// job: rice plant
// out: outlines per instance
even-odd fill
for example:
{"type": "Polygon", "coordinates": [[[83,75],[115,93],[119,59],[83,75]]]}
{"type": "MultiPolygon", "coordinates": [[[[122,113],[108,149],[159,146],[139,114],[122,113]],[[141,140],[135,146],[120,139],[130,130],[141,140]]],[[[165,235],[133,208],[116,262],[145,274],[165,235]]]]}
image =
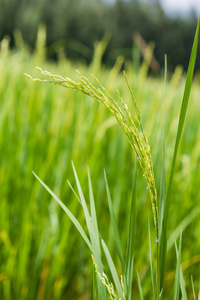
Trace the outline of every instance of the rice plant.
{"type": "MultiPolygon", "coordinates": [[[[199,28],[199,20],[197,27],[190,59],[180,114],[178,127],[168,186],[165,194],[165,130],[163,134],[163,151],[162,176],[160,192],[160,201],[158,201],[157,192],[150,146],[142,124],[141,117],[138,105],[125,72],[124,77],[133,103],[135,108],[135,115],[133,118],[127,105],[117,89],[117,94],[118,100],[114,99],[94,75],[93,78],[98,87],[93,84],[84,76],[78,71],[79,82],[77,82],[67,77],[56,75],[38,68],[47,79],[34,78],[27,74],[33,81],[46,82],[71,89],[88,96],[105,105],[114,116],[124,132],[128,140],[136,155],[136,157],[146,181],[152,208],[155,233],[154,246],[156,249],[156,280],[154,280],[153,263],[151,259],[151,276],[153,295],[154,299],[162,299],[164,286],[165,268],[167,253],[168,228],[169,210],[171,202],[171,193],[175,169],[175,165],[179,146],[185,120],[191,89],[197,51],[199,28]]],[[[136,193],[136,170],[137,162],[135,164],[133,191],[131,210],[129,218],[129,227],[127,235],[127,250],[123,251],[118,228],[109,190],[107,179],[105,173],[105,181],[107,197],[115,244],[119,257],[121,268],[121,281],[120,281],[116,267],[107,245],[101,237],[98,225],[90,175],[88,172],[88,184],[90,204],[90,213],[89,211],[86,202],[76,170],[72,163],[73,170],[78,191],[78,195],[74,192],[83,209],[88,230],[89,238],[78,220],[48,186],[35,174],[34,175],[59,204],[64,210],[74,224],[91,251],[96,274],[97,288],[94,288],[93,296],[97,299],[107,299],[107,295],[112,299],[131,299],[132,295],[133,266],[134,258],[134,234],[136,223],[135,213],[136,193]],[[113,283],[111,283],[104,271],[104,264],[102,258],[102,249],[106,258],[110,273],[112,276],[113,283]]],[[[178,249],[176,245],[177,262],[173,298],[179,300],[180,288],[183,299],[187,299],[181,267],[182,234],[181,233],[178,249]]],[[[139,273],[137,275],[140,298],[143,299],[143,293],[139,273]]],[[[151,252],[151,240],[150,242],[150,254],[151,252]]],[[[149,228],[149,237],[151,236],[149,228]]]]}

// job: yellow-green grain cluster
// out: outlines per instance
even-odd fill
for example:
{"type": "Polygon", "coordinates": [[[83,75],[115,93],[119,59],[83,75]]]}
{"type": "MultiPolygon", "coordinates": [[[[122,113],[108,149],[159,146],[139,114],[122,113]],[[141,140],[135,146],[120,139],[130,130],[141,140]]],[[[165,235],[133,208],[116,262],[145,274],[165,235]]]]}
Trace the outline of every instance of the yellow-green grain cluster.
{"type": "Polygon", "coordinates": [[[87,95],[91,97],[99,102],[103,103],[111,112],[115,117],[122,128],[136,154],[144,175],[147,181],[147,186],[149,193],[151,201],[153,213],[156,232],[158,232],[158,216],[157,191],[156,191],[154,174],[149,142],[144,132],[141,121],[140,112],[136,100],[133,95],[129,82],[125,73],[124,74],[125,79],[133,102],[135,106],[136,111],[136,115],[134,119],[132,117],[127,105],[122,98],[118,90],[117,91],[118,98],[121,104],[121,107],[118,103],[107,91],[100,83],[94,75],[93,77],[100,87],[96,88],[87,78],[83,76],[77,70],[79,77],[79,82],[76,82],[67,77],[63,77],[58,75],[54,75],[47,71],[45,71],[40,68],[38,68],[41,72],[41,73],[49,78],[44,80],[37,78],[33,79],[30,75],[25,74],[34,81],[47,82],[51,84],[58,85],[76,90],[87,95]]]}
{"type": "MultiPolygon", "coordinates": [[[[122,300],[116,293],[114,289],[114,288],[113,284],[109,282],[107,275],[103,272],[102,275],[98,270],[98,268],[93,255],[92,254],[92,258],[95,269],[95,271],[97,274],[99,279],[103,284],[106,288],[108,293],[111,300],[122,300]]],[[[121,284],[123,292],[123,300],[126,300],[125,295],[125,291],[122,278],[121,279],[121,284]]]]}

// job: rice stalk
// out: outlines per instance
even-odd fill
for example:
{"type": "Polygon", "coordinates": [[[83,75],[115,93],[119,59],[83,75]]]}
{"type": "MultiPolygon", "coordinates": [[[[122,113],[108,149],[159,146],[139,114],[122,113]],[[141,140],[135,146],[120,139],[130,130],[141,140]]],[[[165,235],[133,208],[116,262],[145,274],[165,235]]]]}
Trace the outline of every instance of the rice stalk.
{"type": "Polygon", "coordinates": [[[119,91],[117,90],[118,99],[121,104],[121,107],[118,103],[107,91],[101,84],[95,76],[92,76],[98,84],[100,86],[97,88],[84,76],[78,71],[77,71],[79,78],[79,82],[76,82],[67,77],[63,77],[59,75],[54,75],[47,71],[45,71],[38,67],[37,69],[44,75],[50,79],[46,79],[32,78],[30,75],[24,74],[28,77],[34,81],[45,82],[56,85],[60,85],[60,86],[73,89],[89,96],[99,102],[105,105],[115,117],[122,128],[128,140],[136,154],[139,163],[145,178],[147,182],[147,187],[149,194],[151,202],[156,233],[157,243],[158,241],[158,205],[157,190],[156,190],[154,173],[150,147],[147,137],[143,129],[139,108],[136,100],[131,89],[130,84],[126,75],[124,71],[124,76],[133,102],[135,106],[136,111],[136,115],[134,119],[132,117],[128,107],[120,95],[119,91]]]}

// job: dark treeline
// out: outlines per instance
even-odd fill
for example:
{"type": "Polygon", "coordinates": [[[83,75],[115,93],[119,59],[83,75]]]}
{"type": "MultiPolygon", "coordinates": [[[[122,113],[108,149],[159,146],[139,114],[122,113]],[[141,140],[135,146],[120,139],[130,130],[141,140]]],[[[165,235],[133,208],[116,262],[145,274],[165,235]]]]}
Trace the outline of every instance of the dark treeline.
{"type": "MultiPolygon", "coordinates": [[[[135,33],[139,33],[146,42],[153,41],[155,44],[154,56],[161,66],[163,66],[164,54],[167,52],[169,69],[173,70],[178,64],[182,65],[186,69],[188,62],[197,21],[195,14],[191,14],[186,18],[175,17],[171,18],[165,15],[158,0],[154,0],[147,2],[136,0],[117,0],[112,4],[108,4],[106,1],[100,0],[0,0],[0,40],[6,35],[11,36],[11,46],[15,45],[14,33],[16,29],[21,31],[24,40],[33,50],[35,43],[39,24],[45,24],[47,29],[47,44],[49,57],[53,57],[60,46],[65,49],[68,57],[75,59],[81,59],[90,62],[93,52],[95,41],[101,40],[106,31],[110,34],[110,38],[104,60],[108,64],[113,64],[118,54],[120,54],[131,60],[134,41],[133,37],[135,33]]],[[[200,66],[200,60],[197,64],[200,66]]]]}

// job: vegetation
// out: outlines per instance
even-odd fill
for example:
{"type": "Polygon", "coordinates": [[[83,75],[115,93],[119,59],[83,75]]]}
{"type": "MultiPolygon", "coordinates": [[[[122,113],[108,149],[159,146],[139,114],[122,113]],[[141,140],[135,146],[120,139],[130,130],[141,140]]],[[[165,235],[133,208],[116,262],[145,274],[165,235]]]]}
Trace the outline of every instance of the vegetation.
{"type": "MultiPolygon", "coordinates": [[[[155,298],[156,293],[151,283],[155,271],[157,254],[155,234],[150,228],[155,225],[152,217],[148,223],[148,216],[152,214],[149,193],[151,189],[146,175],[147,183],[139,167],[136,178],[135,156],[127,140],[119,130],[115,119],[106,108],[99,103],[89,99],[88,92],[80,94],[73,90],[32,82],[23,76],[24,72],[33,74],[33,67],[39,63],[43,69],[48,69],[52,74],[56,73],[76,79],[75,68],[87,77],[93,72],[112,97],[107,96],[110,101],[117,96],[116,86],[120,94],[119,100],[125,99],[130,111],[134,111],[127,86],[121,73],[121,63],[119,59],[111,71],[101,67],[101,52],[96,52],[93,61],[89,67],[82,64],[75,66],[60,53],[58,64],[48,63],[44,60],[44,33],[41,28],[35,54],[31,57],[22,42],[18,51],[10,53],[6,38],[1,43],[0,63],[1,81],[0,89],[2,104],[0,115],[1,129],[0,146],[1,152],[0,174],[1,192],[0,245],[0,295],[2,299],[76,299],[80,297],[95,298],[95,293],[102,290],[102,298],[106,292],[101,288],[92,287],[92,265],[91,252],[80,238],[71,222],[62,211],[57,203],[41,186],[32,175],[33,170],[54,192],[53,196],[58,195],[73,214],[83,230],[87,232],[84,220],[85,214],[91,242],[92,229],[83,195],[90,195],[86,201],[90,208],[93,221],[97,219],[103,247],[107,261],[103,259],[107,278],[102,274],[97,253],[94,259],[96,270],[110,288],[112,280],[121,298],[127,288],[124,278],[120,283],[114,274],[109,253],[115,258],[114,262],[118,275],[122,274],[121,257],[117,258],[116,240],[119,236],[124,258],[129,228],[129,216],[131,210],[135,233],[134,252],[133,285],[131,292],[134,297],[155,298]],[[84,215],[77,200],[66,183],[66,177],[73,188],[77,184],[79,199],[84,209],[84,215]],[[118,224],[118,234],[111,228],[118,224]],[[92,185],[93,187],[96,210],[94,208],[92,185]],[[134,188],[134,197],[132,197],[132,187],[134,181],[134,188]],[[89,165],[91,176],[86,172],[89,165]],[[102,176],[104,167],[107,176],[102,176]],[[70,160],[74,163],[72,172],[70,160]],[[149,251],[149,239],[152,246],[149,251]],[[78,179],[74,164],[78,172],[78,179]]],[[[140,107],[142,124],[150,145],[158,195],[164,194],[162,171],[163,167],[162,154],[163,126],[165,126],[165,156],[166,182],[170,181],[171,165],[174,169],[174,177],[170,192],[171,204],[168,208],[168,240],[165,281],[163,299],[171,299],[174,293],[177,300],[180,280],[182,296],[184,292],[184,288],[181,268],[183,272],[188,299],[193,298],[193,289],[198,294],[199,274],[199,225],[196,218],[200,212],[199,201],[199,163],[200,159],[198,135],[199,129],[199,79],[197,74],[194,82],[191,97],[192,106],[188,107],[187,126],[184,130],[180,146],[174,167],[172,161],[175,140],[177,136],[178,119],[184,88],[184,80],[180,68],[176,69],[169,81],[165,81],[167,88],[166,99],[165,122],[163,116],[164,83],[163,76],[159,79],[146,77],[148,66],[145,59],[139,73],[135,73],[132,61],[125,65],[127,77],[140,107]],[[177,253],[173,242],[179,239],[182,230],[182,236],[177,253]],[[175,279],[176,264],[178,272],[175,279]]],[[[192,71],[190,66],[184,99],[188,101],[192,71]]],[[[45,73],[54,79],[59,79],[57,83],[62,84],[61,78],[45,73]]],[[[136,114],[138,122],[136,126],[140,126],[140,115],[136,114]]],[[[96,49],[102,49],[104,40],[96,49]]],[[[76,80],[70,83],[80,87],[76,80]]],[[[195,51],[190,65],[194,64],[195,51]]],[[[128,112],[124,104],[124,113],[128,112]]],[[[181,115],[184,121],[184,109],[181,115]]],[[[144,134],[141,141],[146,141],[144,134]]],[[[127,254],[127,262],[131,256],[127,254]]],[[[80,77],[84,81],[88,79],[80,77]]]]}

